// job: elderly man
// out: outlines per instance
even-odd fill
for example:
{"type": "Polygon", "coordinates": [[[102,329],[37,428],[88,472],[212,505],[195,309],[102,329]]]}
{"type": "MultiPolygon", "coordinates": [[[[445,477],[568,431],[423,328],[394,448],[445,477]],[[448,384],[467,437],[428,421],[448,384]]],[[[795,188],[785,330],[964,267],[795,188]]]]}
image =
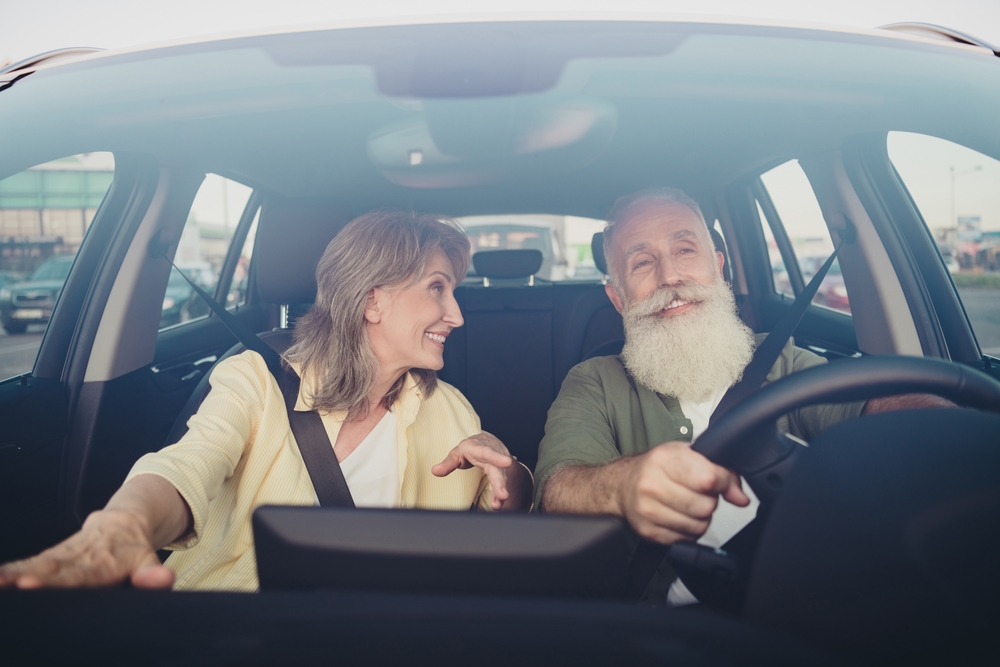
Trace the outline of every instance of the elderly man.
{"type": "MultiPolygon", "coordinates": [[[[624,517],[640,537],[666,544],[693,539],[719,547],[754,517],[757,502],[743,489],[739,476],[692,451],[689,444],[706,429],[711,415],[730,386],[737,382],[760,340],[737,316],[734,296],[720,274],[725,257],[715,250],[698,204],[678,190],[656,190],[619,199],[610,213],[603,239],[610,280],[605,290],[623,317],[626,341],[621,355],[592,358],[571,369],[549,413],[536,471],[535,504],[541,511],[617,515],[624,517]]],[[[803,408],[781,419],[779,427],[807,441],[828,426],[863,413],[914,405],[941,405],[940,398],[915,396],[803,408]]],[[[664,563],[645,590],[644,600],[654,604],[681,604],[696,601],[664,563]]],[[[767,378],[769,382],[826,360],[796,347],[789,340],[767,378]]]]}

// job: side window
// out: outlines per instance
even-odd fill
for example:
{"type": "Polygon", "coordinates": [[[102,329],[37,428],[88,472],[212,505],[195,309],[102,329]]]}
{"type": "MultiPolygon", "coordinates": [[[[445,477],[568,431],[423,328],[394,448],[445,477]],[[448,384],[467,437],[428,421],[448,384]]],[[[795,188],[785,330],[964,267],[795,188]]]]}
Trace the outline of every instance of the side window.
{"type": "MultiPolygon", "coordinates": [[[[767,197],[758,199],[759,213],[766,222],[764,231],[767,238],[776,292],[794,296],[810,281],[832,252],[834,244],[809,181],[797,160],[791,160],[776,167],[761,175],[760,179],[767,197]]],[[[850,314],[849,298],[840,269],[839,263],[835,261],[824,278],[811,303],[850,314]]]]}
{"type": "Polygon", "coordinates": [[[1000,161],[963,146],[938,138],[913,133],[889,132],[887,146],[890,159],[935,239],[943,261],[951,274],[983,353],[1000,356],[1000,161]]]}
{"type": "Polygon", "coordinates": [[[0,380],[31,371],[48,321],[88,229],[111,184],[114,173],[114,157],[110,152],[97,152],[71,156],[36,166],[0,180],[0,327],[0,380]]]}
{"type": "Polygon", "coordinates": [[[188,215],[174,259],[177,268],[171,271],[162,305],[160,330],[209,314],[209,307],[194,291],[177,269],[185,274],[209,294],[214,294],[229,250],[252,191],[249,187],[215,174],[208,174],[197,192],[188,215]]]}

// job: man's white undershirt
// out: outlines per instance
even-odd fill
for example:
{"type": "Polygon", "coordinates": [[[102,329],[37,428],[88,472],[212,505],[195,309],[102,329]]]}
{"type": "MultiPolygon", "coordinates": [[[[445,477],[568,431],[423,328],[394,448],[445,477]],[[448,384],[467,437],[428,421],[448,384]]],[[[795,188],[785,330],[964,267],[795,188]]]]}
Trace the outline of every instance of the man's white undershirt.
{"type": "MultiPolygon", "coordinates": [[[[759,501],[744,482],[743,489],[751,500],[750,505],[744,508],[738,507],[721,498],[707,531],[697,542],[714,548],[720,547],[750,522],[755,517],[759,501]]],[[[715,392],[708,400],[698,403],[683,400],[679,401],[681,409],[686,417],[692,422],[693,442],[707,429],[711,416],[728,390],[722,389],[715,392]]],[[[672,585],[667,596],[668,606],[680,606],[696,603],[697,599],[678,578],[672,585]]]]}
{"type": "Polygon", "coordinates": [[[396,436],[396,415],[389,410],[358,446],[339,464],[343,473],[356,507],[372,507],[393,508],[398,506],[399,485],[398,480],[398,460],[396,436]]]}

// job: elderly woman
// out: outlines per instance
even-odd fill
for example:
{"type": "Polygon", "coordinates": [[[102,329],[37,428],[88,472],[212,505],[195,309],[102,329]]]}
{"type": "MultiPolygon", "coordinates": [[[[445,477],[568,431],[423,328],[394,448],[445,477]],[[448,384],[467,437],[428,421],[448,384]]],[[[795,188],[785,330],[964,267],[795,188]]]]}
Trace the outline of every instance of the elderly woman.
{"type": "MultiPolygon", "coordinates": [[[[331,241],[317,267],[318,296],[311,310],[299,320],[284,359],[302,379],[296,410],[318,410],[356,506],[449,509],[527,509],[532,494],[530,475],[495,437],[481,431],[478,416],[457,389],[436,380],[448,334],[464,323],[453,292],[467,271],[470,245],[458,226],[431,216],[376,211],[353,220],[331,241]]],[[[252,591],[258,587],[251,529],[252,510],[263,504],[316,504],[316,494],[290,429],[286,407],[278,384],[257,352],[248,351],[221,362],[211,375],[211,390],[180,442],[140,459],[104,509],[90,515],[79,532],[36,557],[0,567],[0,584],[20,587],[106,585],[129,579],[136,587],[252,591]],[[155,551],[161,547],[176,550],[162,566],[155,551]]]]}

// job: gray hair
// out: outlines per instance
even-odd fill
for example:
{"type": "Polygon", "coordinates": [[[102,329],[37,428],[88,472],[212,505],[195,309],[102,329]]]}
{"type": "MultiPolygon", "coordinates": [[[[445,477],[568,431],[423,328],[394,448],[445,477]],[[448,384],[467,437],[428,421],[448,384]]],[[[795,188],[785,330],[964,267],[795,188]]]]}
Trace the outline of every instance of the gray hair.
{"type": "MultiPolygon", "coordinates": [[[[300,364],[301,375],[312,374],[315,380],[311,397],[314,409],[328,412],[346,410],[348,420],[363,419],[371,407],[367,399],[378,377],[378,364],[367,333],[364,314],[368,295],[373,288],[412,284],[421,278],[432,255],[440,249],[450,259],[457,283],[465,277],[470,259],[470,242],[458,223],[447,217],[382,210],[365,214],[348,223],[328,245],[317,266],[317,298],[310,310],[297,321],[293,335],[294,344],[285,352],[285,359],[300,364]]],[[[436,387],[436,373],[429,369],[410,369],[425,396],[431,395],[436,387]]],[[[395,402],[406,383],[404,373],[383,397],[382,404],[388,408],[395,402]]]]}
{"type": "Polygon", "coordinates": [[[613,241],[616,230],[620,228],[627,219],[630,212],[639,205],[652,202],[680,204],[692,210],[705,225],[709,229],[698,203],[679,188],[667,187],[662,187],[639,191],[619,198],[615,201],[607,216],[607,223],[603,233],[603,246],[608,272],[612,285],[619,287],[619,273],[616,264],[613,241]]]}

